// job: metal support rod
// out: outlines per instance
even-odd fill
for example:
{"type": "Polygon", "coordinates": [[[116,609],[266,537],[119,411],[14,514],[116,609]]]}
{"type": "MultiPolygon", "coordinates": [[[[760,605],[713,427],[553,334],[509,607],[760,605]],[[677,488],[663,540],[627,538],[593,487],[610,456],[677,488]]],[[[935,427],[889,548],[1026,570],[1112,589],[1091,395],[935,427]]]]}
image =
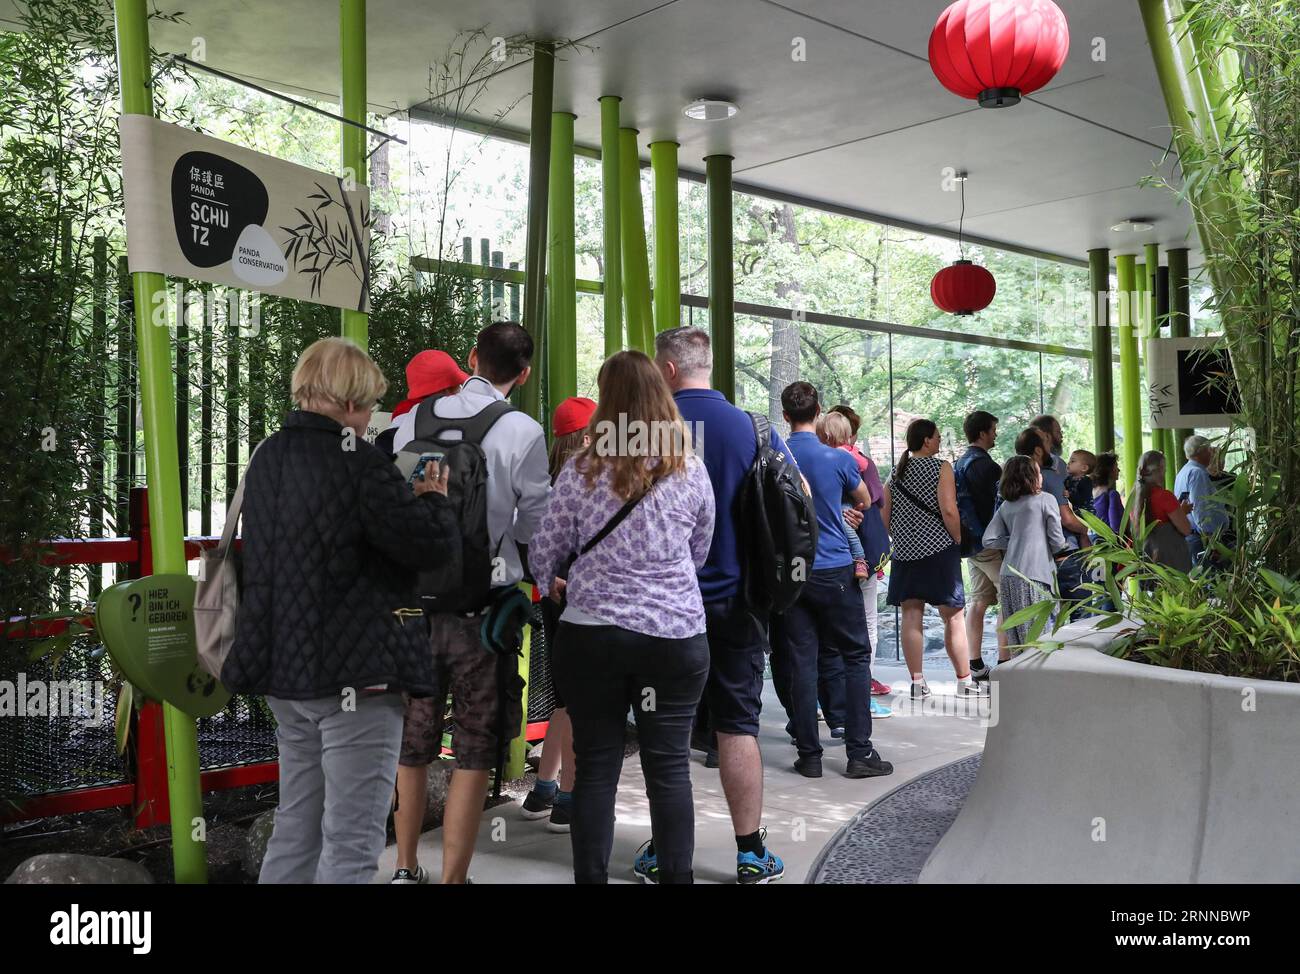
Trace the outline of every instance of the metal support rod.
{"type": "MultiPolygon", "coordinates": [[[[341,77],[341,113],[345,119],[364,125],[367,117],[367,71],[366,0],[340,0],[339,28],[341,77]]],[[[350,124],[341,124],[341,164],[345,184],[350,182],[359,187],[367,184],[367,134],[364,128],[350,124]]],[[[368,348],[368,314],[350,309],[341,309],[342,336],[350,338],[364,349],[368,348]]]]}
{"type": "MultiPolygon", "coordinates": [[[[92,333],[91,346],[93,359],[94,403],[89,432],[91,448],[89,471],[89,538],[104,537],[106,450],[107,363],[108,359],[107,294],[107,238],[98,234],[93,241],[92,298],[92,333]]],[[[90,565],[88,569],[88,594],[92,601],[98,598],[102,587],[102,565],[90,565]]]]}
{"type": "Polygon", "coordinates": [[[708,226],[709,317],[713,356],[713,386],[731,402],[735,403],[735,374],[733,229],[732,156],[713,155],[705,158],[707,182],[708,226]]]}
{"type": "MultiPolygon", "coordinates": [[[[174,407],[169,330],[150,323],[157,313],[166,314],[165,280],[162,274],[141,272],[132,274],[138,348],[152,554],[154,573],[186,573],[174,407]]],[[[169,704],[164,704],[164,722],[167,748],[169,801],[172,812],[172,846],[175,881],[179,883],[204,883],[207,875],[206,848],[195,721],[169,704]]],[[[114,0],[121,106],[124,114],[153,115],[147,0],[114,0]]]]}
{"type": "Polygon", "coordinates": [[[653,179],[654,289],[654,325],[657,333],[680,325],[680,295],[681,291],[678,192],[678,143],[669,141],[658,141],[650,144],[651,162],[653,179]]]}
{"type": "MultiPolygon", "coordinates": [[[[539,42],[534,44],[529,165],[528,217],[525,265],[526,274],[522,324],[534,340],[534,365],[542,362],[544,332],[548,195],[554,67],[554,47],[549,43],[539,42]]],[[[541,368],[534,368],[532,375],[519,392],[519,406],[535,419],[541,420],[541,368]]]]}
{"type": "Polygon", "coordinates": [[[1110,267],[1109,249],[1099,248],[1088,251],[1089,260],[1092,327],[1092,357],[1094,420],[1094,444],[1097,452],[1113,452],[1115,444],[1114,425],[1112,338],[1109,303],[1110,267]]]}
{"type": "Polygon", "coordinates": [[[1142,449],[1141,384],[1137,332],[1134,326],[1134,313],[1138,295],[1135,255],[1117,255],[1116,262],[1118,301],[1118,335],[1119,345],[1122,435],[1122,471],[1126,490],[1132,490],[1142,449]]]}
{"type": "Polygon", "coordinates": [[[575,115],[564,112],[553,112],[552,127],[549,199],[548,297],[546,325],[547,377],[547,411],[548,416],[562,400],[577,394],[577,357],[574,165],[573,144],[575,115]]]}
{"type": "Polygon", "coordinates": [[[653,355],[653,330],[648,257],[647,252],[636,129],[623,127],[619,131],[619,148],[622,272],[629,347],[639,349],[649,355],[653,355]]]}

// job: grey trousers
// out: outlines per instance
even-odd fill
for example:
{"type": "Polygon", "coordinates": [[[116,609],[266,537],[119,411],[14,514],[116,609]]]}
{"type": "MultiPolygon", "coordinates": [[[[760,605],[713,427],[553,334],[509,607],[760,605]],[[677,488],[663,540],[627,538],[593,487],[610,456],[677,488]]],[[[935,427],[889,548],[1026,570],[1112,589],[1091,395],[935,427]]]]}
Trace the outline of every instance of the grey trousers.
{"type": "Polygon", "coordinates": [[[279,805],[258,882],[265,884],[363,884],[373,882],[385,841],[385,824],[394,789],[403,722],[403,705],[400,693],[356,697],[356,710],[343,710],[339,696],[305,700],[266,698],[276,718],[279,759],[279,805]]]}

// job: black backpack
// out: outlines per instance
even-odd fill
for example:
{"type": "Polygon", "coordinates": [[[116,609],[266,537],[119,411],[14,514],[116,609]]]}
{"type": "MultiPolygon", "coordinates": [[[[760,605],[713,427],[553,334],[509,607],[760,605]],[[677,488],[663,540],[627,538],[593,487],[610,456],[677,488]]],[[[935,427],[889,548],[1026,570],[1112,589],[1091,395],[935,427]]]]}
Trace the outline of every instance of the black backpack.
{"type": "Polygon", "coordinates": [[[742,490],[740,500],[745,600],[756,613],[783,612],[795,602],[808,576],[816,551],[818,530],[813,499],[805,492],[803,479],[791,455],[776,451],[771,445],[770,423],[765,416],[750,413],[758,446],[757,456],[742,490]]]}
{"type": "Polygon", "coordinates": [[[413,439],[398,452],[396,461],[400,469],[409,476],[422,453],[443,454],[443,463],[449,466],[448,499],[461,530],[462,542],[460,550],[450,549],[445,560],[438,568],[419,574],[419,589],[426,611],[463,613],[476,612],[488,605],[494,584],[494,560],[497,552],[492,550],[487,523],[487,462],[481,443],[496,421],[516,408],[506,401],[493,402],[475,415],[464,419],[449,419],[435,416],[434,404],[439,397],[432,397],[420,403],[415,414],[413,439]],[[460,435],[447,436],[458,431],[460,435]]]}

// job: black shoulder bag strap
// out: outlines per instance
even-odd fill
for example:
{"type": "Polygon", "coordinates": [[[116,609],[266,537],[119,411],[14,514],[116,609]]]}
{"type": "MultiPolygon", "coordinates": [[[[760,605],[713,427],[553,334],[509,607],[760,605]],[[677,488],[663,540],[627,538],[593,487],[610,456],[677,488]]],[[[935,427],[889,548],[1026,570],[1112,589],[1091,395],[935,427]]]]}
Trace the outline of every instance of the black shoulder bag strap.
{"type": "Polygon", "coordinates": [[[946,529],[946,524],[941,513],[934,508],[923,502],[904,485],[900,479],[893,478],[890,485],[895,487],[917,508],[929,514],[940,522],[946,529]]]}
{"type": "Polygon", "coordinates": [[[770,423],[767,417],[750,411],[748,414],[754,429],[757,443],[758,451],[760,455],[762,450],[770,445],[770,423]]]}

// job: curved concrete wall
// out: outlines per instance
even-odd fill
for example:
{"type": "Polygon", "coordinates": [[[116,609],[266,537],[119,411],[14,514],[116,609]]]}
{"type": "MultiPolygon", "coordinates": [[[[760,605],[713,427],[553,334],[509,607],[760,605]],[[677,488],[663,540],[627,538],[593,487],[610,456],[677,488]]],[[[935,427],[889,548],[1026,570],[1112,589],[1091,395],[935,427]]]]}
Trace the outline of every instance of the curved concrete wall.
{"type": "Polygon", "coordinates": [[[989,728],[980,774],[964,808],[923,869],[919,882],[1090,883],[1300,883],[1300,685],[1205,675],[1115,659],[1096,651],[1114,638],[1115,630],[1101,631],[1084,622],[1061,630],[1067,647],[1049,654],[1030,652],[994,670],[996,721],[989,728]]]}

